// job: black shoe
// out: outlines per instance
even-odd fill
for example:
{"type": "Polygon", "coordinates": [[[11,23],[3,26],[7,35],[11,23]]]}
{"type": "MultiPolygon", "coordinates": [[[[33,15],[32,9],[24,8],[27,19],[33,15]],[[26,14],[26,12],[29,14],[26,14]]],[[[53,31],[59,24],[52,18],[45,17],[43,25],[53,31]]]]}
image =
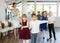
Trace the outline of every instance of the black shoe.
{"type": "Polygon", "coordinates": [[[52,39],[50,38],[48,39],[46,40],[48,41],[52,39]]]}
{"type": "Polygon", "coordinates": [[[53,39],[56,40],[56,38],[53,39]]]}
{"type": "Polygon", "coordinates": [[[45,39],[45,37],[42,38],[45,39]]]}
{"type": "Polygon", "coordinates": [[[49,39],[46,40],[49,41],[49,39]]]}

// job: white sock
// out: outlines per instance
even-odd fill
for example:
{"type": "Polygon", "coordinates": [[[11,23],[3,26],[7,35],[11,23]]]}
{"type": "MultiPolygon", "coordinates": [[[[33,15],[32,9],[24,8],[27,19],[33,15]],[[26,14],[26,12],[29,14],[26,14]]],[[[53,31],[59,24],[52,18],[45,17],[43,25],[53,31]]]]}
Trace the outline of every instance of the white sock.
{"type": "Polygon", "coordinates": [[[26,43],[30,43],[30,40],[26,40],[26,43]]]}
{"type": "Polygon", "coordinates": [[[23,40],[23,43],[26,43],[26,40],[23,40]]]}

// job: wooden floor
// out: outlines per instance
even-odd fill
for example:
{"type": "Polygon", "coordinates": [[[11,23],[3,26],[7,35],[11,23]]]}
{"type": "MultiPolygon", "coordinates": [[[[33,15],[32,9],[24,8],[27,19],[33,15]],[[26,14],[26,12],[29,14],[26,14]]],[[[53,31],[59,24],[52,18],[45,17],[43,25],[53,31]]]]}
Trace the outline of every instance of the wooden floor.
{"type": "MultiPolygon", "coordinates": [[[[56,31],[56,38],[58,39],[56,41],[52,38],[52,41],[49,41],[47,42],[46,39],[44,40],[41,37],[41,36],[40,36],[41,34],[39,34],[37,39],[37,43],[60,43],[60,28],[57,28],[55,30],[56,31]]],[[[3,40],[0,39],[0,43],[22,43],[22,41],[19,38],[17,34],[17,40],[14,40],[14,38],[12,34],[11,38],[5,37],[5,39],[3,40]]],[[[47,37],[48,37],[48,34],[47,34],[47,37]]],[[[48,32],[47,32],[48,33],[48,32]]]]}

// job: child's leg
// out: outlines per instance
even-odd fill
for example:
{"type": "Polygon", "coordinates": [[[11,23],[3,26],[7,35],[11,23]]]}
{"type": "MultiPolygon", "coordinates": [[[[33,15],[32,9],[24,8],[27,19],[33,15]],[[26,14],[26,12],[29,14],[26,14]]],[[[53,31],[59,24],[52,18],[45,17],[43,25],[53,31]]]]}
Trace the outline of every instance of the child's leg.
{"type": "Polygon", "coordinates": [[[30,43],[30,42],[29,38],[27,41],[26,39],[26,43],[30,43]]]}
{"type": "Polygon", "coordinates": [[[40,39],[39,37],[38,40],[42,41],[43,37],[43,32],[41,31],[39,35],[40,39]]]}
{"type": "Polygon", "coordinates": [[[45,36],[45,31],[43,29],[42,32],[42,38],[45,39],[44,34],[45,36]]]}
{"type": "Polygon", "coordinates": [[[52,38],[51,29],[49,29],[49,34],[50,38],[52,38]]]}
{"type": "Polygon", "coordinates": [[[46,40],[48,41],[52,38],[51,29],[51,24],[48,24],[49,34],[49,39],[46,40]]]}
{"type": "Polygon", "coordinates": [[[47,40],[48,36],[48,33],[46,29],[44,32],[45,39],[46,38],[47,40]]]}
{"type": "Polygon", "coordinates": [[[54,27],[54,24],[52,24],[52,29],[54,37],[55,41],[56,39],[54,27]]]}
{"type": "Polygon", "coordinates": [[[49,30],[49,34],[50,38],[52,38],[51,29],[51,24],[48,25],[49,30]]]}
{"type": "Polygon", "coordinates": [[[41,36],[41,32],[39,32],[37,36],[37,43],[42,39],[41,36]]]}
{"type": "Polygon", "coordinates": [[[23,43],[26,43],[26,40],[23,40],[23,43]]]}
{"type": "Polygon", "coordinates": [[[39,34],[35,34],[34,37],[34,43],[37,43],[37,35],[39,34]]]}
{"type": "Polygon", "coordinates": [[[42,32],[43,36],[43,39],[47,38],[48,32],[47,34],[47,30],[43,30],[43,34],[42,32]]]}
{"type": "Polygon", "coordinates": [[[31,34],[31,43],[34,43],[34,34],[31,34]]]}

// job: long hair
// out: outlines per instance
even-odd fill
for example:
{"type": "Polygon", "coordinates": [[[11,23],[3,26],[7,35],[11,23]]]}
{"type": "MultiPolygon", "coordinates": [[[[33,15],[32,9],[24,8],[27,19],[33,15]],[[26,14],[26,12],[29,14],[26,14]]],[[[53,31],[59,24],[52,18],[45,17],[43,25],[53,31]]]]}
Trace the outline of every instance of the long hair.
{"type": "Polygon", "coordinates": [[[46,12],[46,18],[47,16],[47,12],[45,11],[42,12],[42,17],[44,17],[44,12],[46,12]]]}
{"type": "Polygon", "coordinates": [[[43,11],[42,14],[42,19],[45,18],[47,21],[47,12],[46,11],[43,11]],[[44,17],[44,13],[45,12],[46,12],[46,17],[44,17]]]}

